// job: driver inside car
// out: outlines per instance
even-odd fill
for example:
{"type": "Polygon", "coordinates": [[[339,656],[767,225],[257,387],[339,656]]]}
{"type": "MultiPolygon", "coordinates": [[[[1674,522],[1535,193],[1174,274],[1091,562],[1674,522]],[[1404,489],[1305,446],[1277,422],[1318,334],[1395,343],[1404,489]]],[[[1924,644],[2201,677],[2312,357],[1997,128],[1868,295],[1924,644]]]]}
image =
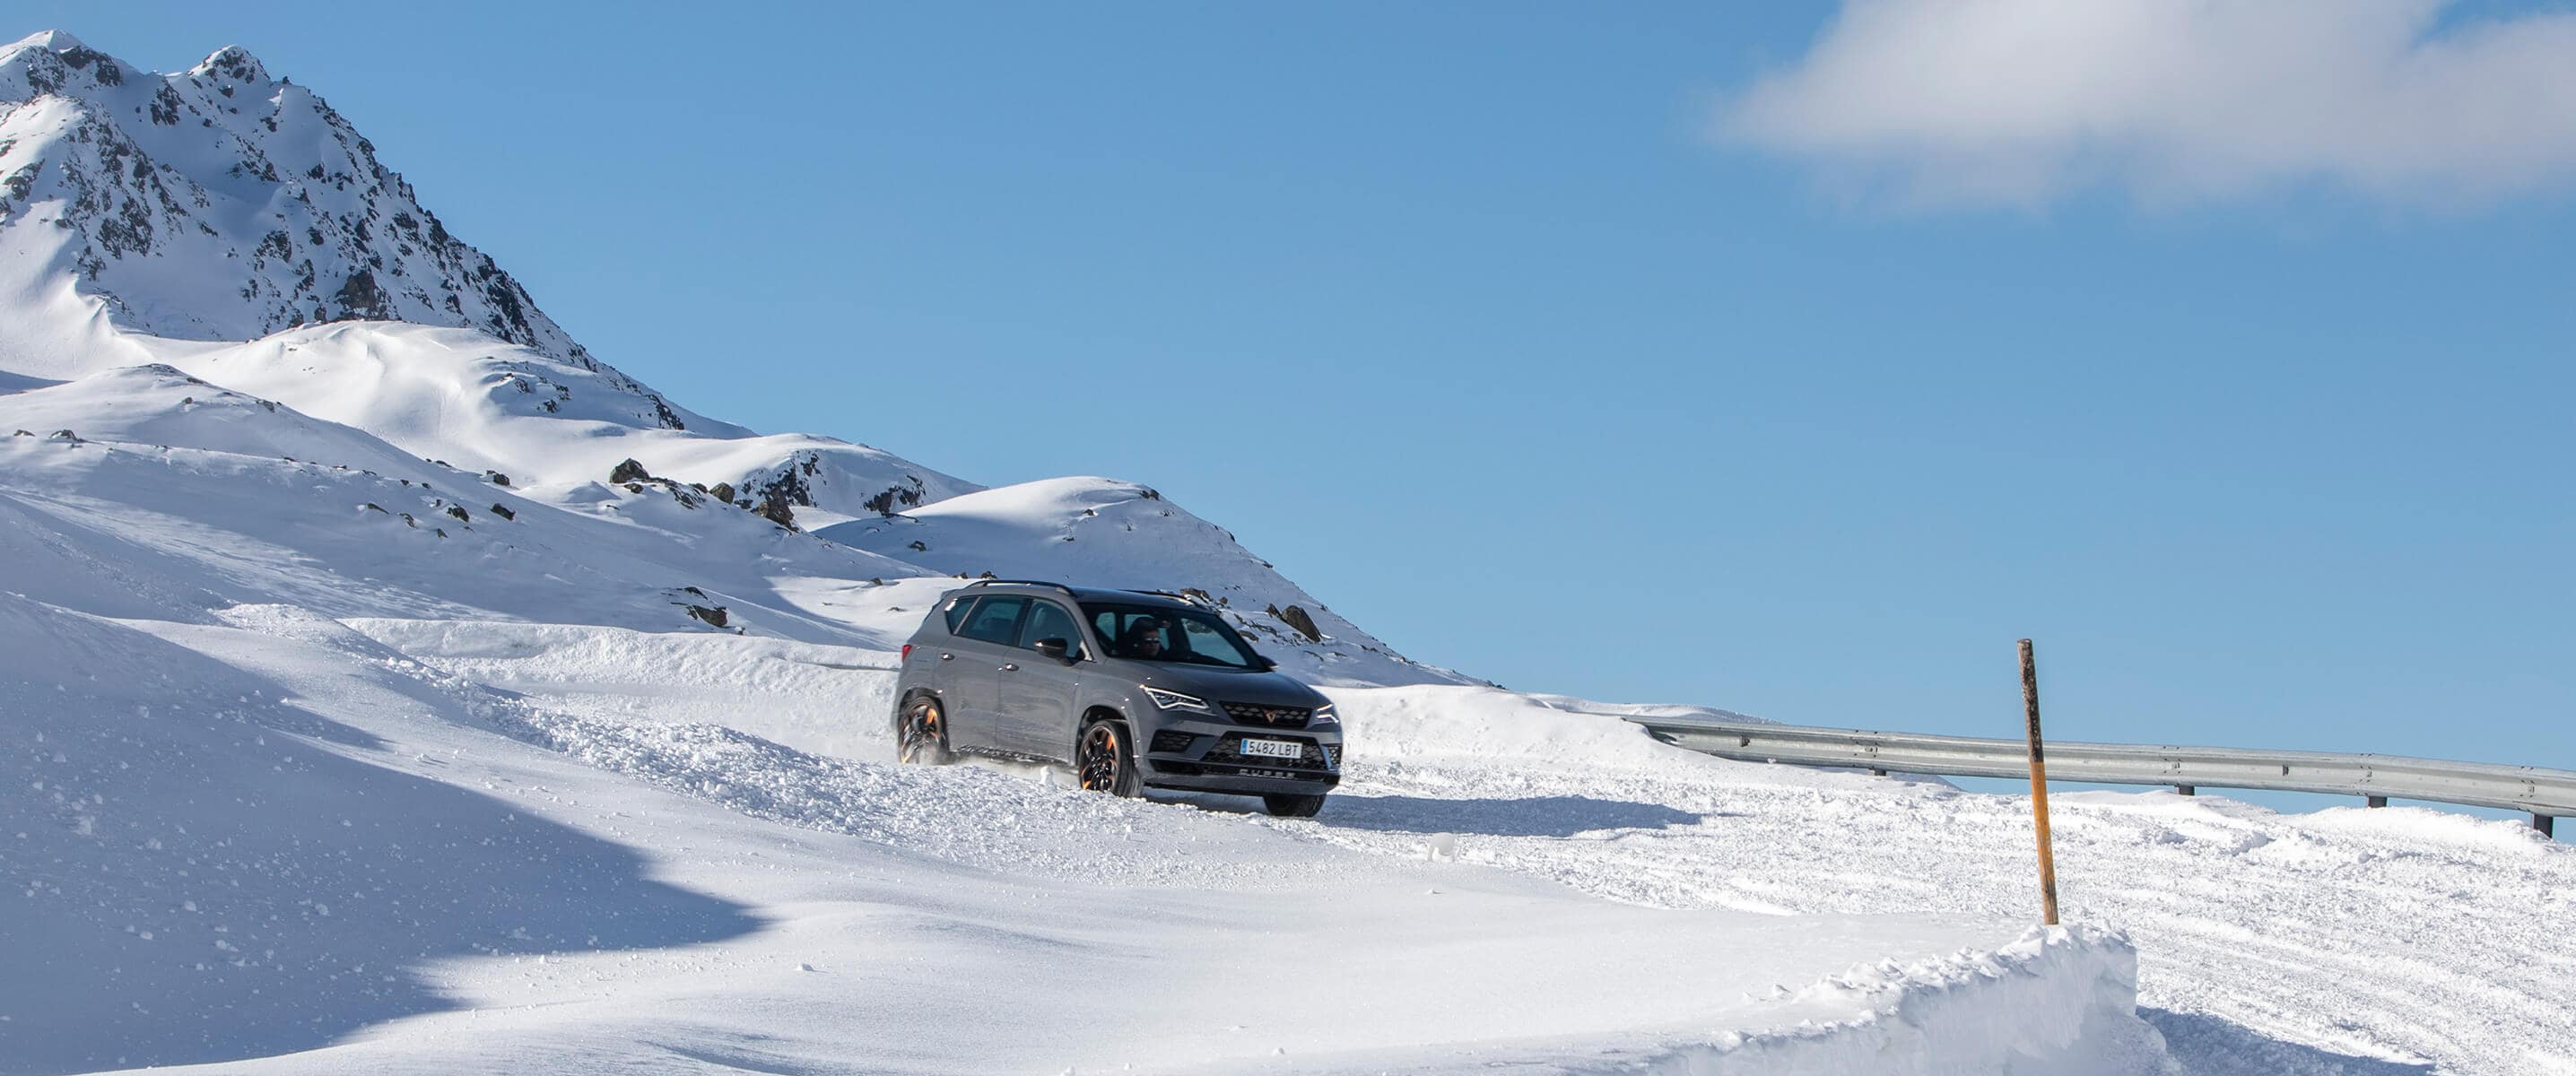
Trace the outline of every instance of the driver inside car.
{"type": "Polygon", "coordinates": [[[1137,659],[1154,660],[1162,656],[1164,649],[1161,621],[1152,617],[1139,617],[1130,623],[1123,634],[1118,647],[1118,656],[1137,659]]]}

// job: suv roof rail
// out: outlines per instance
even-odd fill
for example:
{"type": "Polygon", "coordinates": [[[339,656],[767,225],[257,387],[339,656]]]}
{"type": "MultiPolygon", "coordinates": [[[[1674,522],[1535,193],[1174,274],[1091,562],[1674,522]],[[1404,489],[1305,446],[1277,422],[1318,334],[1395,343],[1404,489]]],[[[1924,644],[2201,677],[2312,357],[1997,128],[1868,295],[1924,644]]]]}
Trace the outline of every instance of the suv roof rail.
{"type": "Polygon", "coordinates": [[[1073,589],[1066,585],[1056,581],[989,578],[980,578],[967,583],[968,587],[987,585],[1026,585],[1050,588],[1072,596],[1076,595],[1073,589]]]}
{"type": "Polygon", "coordinates": [[[1211,604],[1189,594],[1157,589],[1130,589],[1125,592],[1130,593],[1164,597],[1174,599],[1194,606],[1207,605],[1211,604]]]}

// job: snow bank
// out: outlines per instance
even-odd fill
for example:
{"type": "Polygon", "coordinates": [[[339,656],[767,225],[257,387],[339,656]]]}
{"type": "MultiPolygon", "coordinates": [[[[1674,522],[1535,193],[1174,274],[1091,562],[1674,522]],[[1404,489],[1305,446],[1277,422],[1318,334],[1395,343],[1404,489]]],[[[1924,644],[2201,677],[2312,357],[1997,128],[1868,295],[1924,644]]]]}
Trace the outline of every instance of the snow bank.
{"type": "Polygon", "coordinates": [[[1701,1076],[1845,1076],[1856,1073],[1890,1076],[2007,1072],[2020,1076],[2124,1076],[2180,1072],[2168,1061],[2162,1037],[2136,1016],[2136,954],[2126,935],[2083,927],[2036,927],[2019,939],[1991,952],[1962,951],[1948,958],[1907,964],[1892,961],[1855,970],[1787,995],[1787,1007],[1817,1012],[1792,1028],[1726,1035],[1706,1046],[1689,1046],[1614,1071],[1701,1076]],[[1862,1015],[1841,1019],[1830,1014],[1855,1009],[1862,1015]]]}

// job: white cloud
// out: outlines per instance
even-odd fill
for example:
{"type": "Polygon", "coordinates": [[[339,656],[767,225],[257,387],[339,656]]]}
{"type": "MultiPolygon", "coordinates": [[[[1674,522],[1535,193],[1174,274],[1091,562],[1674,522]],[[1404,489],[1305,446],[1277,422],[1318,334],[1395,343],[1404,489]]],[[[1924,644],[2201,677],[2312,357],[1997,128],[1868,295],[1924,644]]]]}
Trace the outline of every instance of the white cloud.
{"type": "Polygon", "coordinates": [[[2152,203],[2212,201],[2322,182],[2388,202],[2423,205],[2479,204],[2576,188],[2576,14],[2560,8],[2439,23],[2451,0],[1850,0],[1803,58],[1723,103],[1714,126],[1719,137],[1814,164],[1828,178],[1915,205],[2040,205],[2086,189],[2115,188],[2152,203]]]}

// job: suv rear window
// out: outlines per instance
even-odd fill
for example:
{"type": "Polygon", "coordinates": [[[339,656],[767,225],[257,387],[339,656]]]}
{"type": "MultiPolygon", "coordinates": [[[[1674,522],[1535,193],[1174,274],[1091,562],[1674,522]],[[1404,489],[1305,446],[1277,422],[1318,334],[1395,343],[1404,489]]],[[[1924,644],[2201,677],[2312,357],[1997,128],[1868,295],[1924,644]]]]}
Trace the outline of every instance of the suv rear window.
{"type": "Polygon", "coordinates": [[[954,634],[959,632],[974,601],[973,596],[960,596],[951,599],[943,609],[948,629],[954,634]]]}
{"type": "Polygon", "coordinates": [[[957,634],[965,637],[1009,646],[1016,644],[1019,622],[1030,599],[1023,597],[986,596],[980,599],[957,634]]]}

